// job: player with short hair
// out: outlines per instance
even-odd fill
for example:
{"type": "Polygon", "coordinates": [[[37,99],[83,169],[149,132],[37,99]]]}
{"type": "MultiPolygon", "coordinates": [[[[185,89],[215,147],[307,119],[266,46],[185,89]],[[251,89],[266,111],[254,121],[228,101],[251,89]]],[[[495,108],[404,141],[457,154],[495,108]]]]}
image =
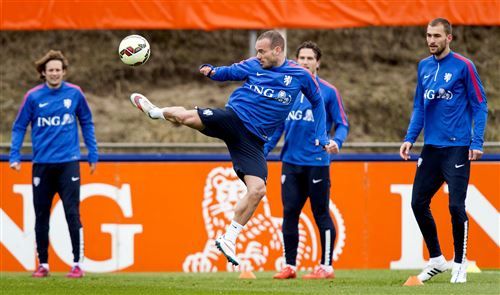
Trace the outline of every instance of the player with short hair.
{"type": "MultiPolygon", "coordinates": [[[[311,273],[303,276],[304,279],[334,279],[334,272],[332,264],[334,243],[336,236],[336,230],[329,212],[330,197],[330,157],[326,151],[320,147],[306,144],[314,134],[315,117],[311,111],[311,105],[300,92],[285,122],[278,127],[270,141],[265,145],[264,150],[266,154],[275,147],[284,131],[284,145],[281,153],[282,167],[282,185],[283,223],[282,228],[284,244],[284,253],[286,264],[280,272],[274,275],[274,279],[287,279],[296,278],[297,251],[299,243],[299,219],[303,206],[309,197],[312,210],[320,235],[322,253],[320,265],[311,273]]],[[[320,87],[320,91],[326,107],[326,130],[333,130],[330,142],[334,149],[332,153],[338,153],[348,134],[349,127],[341,96],[336,88],[318,76],[322,53],[317,44],[311,41],[306,41],[299,46],[296,52],[297,63],[311,71],[320,87]]]]}
{"type": "Polygon", "coordinates": [[[436,226],[430,208],[431,199],[445,181],[449,187],[449,208],[452,219],[454,246],[454,260],[452,271],[451,283],[465,283],[467,262],[466,257],[468,230],[468,219],[465,208],[465,202],[470,173],[470,161],[479,160],[483,153],[482,149],[487,118],[487,101],[480,78],[472,61],[450,50],[449,46],[453,38],[451,24],[447,19],[437,18],[428,23],[426,38],[429,50],[432,55],[420,61],[417,73],[417,84],[414,99],[413,112],[406,136],[400,148],[400,156],[405,160],[410,159],[409,152],[422,129],[424,129],[424,146],[418,160],[412,195],[412,209],[425,241],[430,257],[429,263],[417,277],[423,282],[448,269],[446,260],[442,254],[438,239],[436,226]]]}
{"type": "Polygon", "coordinates": [[[244,81],[243,85],[235,90],[231,95],[225,109],[201,108],[187,110],[183,107],[173,107],[159,108],[152,104],[145,96],[135,93],[130,96],[132,104],[154,119],[163,119],[195,129],[208,136],[222,139],[227,145],[234,168],[238,176],[247,185],[247,194],[236,204],[234,217],[225,234],[217,238],[215,242],[218,248],[232,264],[239,265],[239,259],[234,251],[237,237],[256,209],[260,201],[266,195],[267,165],[263,150],[264,144],[285,119],[298,93],[302,91],[311,102],[316,121],[314,133],[315,142],[308,143],[314,145],[318,143],[330,152],[332,147],[326,135],[324,106],[317,83],[309,72],[294,62],[286,59],[284,52],[285,40],[278,31],[265,31],[259,36],[255,45],[257,56],[229,66],[216,67],[206,64],[199,68],[200,73],[215,81],[244,81]]]}
{"type": "Polygon", "coordinates": [[[50,212],[54,195],[58,193],[63,203],[71,240],[74,264],[67,276],[71,278],[81,278],[84,274],[80,265],[83,258],[83,230],[80,219],[80,168],[79,164],[80,156],[80,151],[77,118],[80,124],[84,140],[89,152],[88,159],[91,174],[95,171],[98,158],[97,148],[91,111],[80,87],[63,80],[69,63],[61,51],[50,50],[40,59],[35,62],[36,68],[44,83],[37,86],[28,91],[25,96],[18,114],[14,122],[12,132],[12,141],[10,153],[10,167],[18,172],[21,168],[20,152],[27,127],[31,123],[31,135],[33,146],[33,200],[35,212],[35,229],[39,265],[32,277],[45,277],[49,275],[48,254],[50,212]]]}

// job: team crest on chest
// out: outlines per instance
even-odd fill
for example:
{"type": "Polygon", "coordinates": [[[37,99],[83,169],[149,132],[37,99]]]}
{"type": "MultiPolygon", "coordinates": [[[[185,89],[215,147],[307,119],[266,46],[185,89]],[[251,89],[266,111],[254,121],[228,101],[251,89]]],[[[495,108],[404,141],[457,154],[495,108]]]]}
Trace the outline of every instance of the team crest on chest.
{"type": "Polygon", "coordinates": [[[284,77],[284,82],[285,86],[289,86],[291,84],[292,80],[292,76],[286,75],[284,77]]]}
{"type": "Polygon", "coordinates": [[[63,100],[63,102],[64,106],[68,109],[71,107],[72,101],[71,99],[67,98],[63,100]]]}
{"type": "Polygon", "coordinates": [[[449,82],[451,80],[452,76],[452,74],[450,73],[445,73],[444,78],[445,82],[449,82]]]}

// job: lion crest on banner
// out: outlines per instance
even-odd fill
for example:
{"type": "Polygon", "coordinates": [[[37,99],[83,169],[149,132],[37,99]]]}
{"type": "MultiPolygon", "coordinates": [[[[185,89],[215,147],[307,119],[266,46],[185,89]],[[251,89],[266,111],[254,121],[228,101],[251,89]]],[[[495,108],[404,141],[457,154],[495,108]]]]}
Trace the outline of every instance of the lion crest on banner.
{"type": "MultiPolygon", "coordinates": [[[[240,267],[234,267],[228,263],[223,254],[218,251],[215,245],[215,239],[220,235],[224,234],[226,228],[232,221],[234,214],[234,208],[239,200],[246,194],[246,186],[237,176],[232,167],[216,167],[209,172],[204,189],[204,197],[202,203],[202,211],[207,238],[202,251],[188,255],[184,260],[183,267],[183,272],[207,272],[245,270],[280,270],[285,262],[283,255],[283,241],[281,229],[282,218],[272,216],[268,198],[264,197],[253,216],[246,225],[236,241],[236,252],[241,262],[240,267]]],[[[298,270],[311,270],[321,260],[319,237],[316,233],[314,224],[307,215],[301,214],[299,224],[299,243],[297,259],[298,270]]],[[[337,260],[342,251],[345,240],[345,228],[341,214],[332,202],[330,202],[330,211],[337,226],[337,240],[332,259],[337,260]]]]}

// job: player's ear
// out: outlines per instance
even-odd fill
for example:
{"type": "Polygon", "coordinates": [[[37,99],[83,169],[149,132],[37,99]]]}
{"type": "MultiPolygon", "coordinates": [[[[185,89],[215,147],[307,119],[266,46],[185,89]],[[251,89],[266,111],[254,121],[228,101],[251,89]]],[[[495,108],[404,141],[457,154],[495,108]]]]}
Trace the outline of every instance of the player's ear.
{"type": "Polygon", "coordinates": [[[275,55],[279,55],[283,50],[281,47],[277,46],[273,49],[273,51],[275,55]]]}

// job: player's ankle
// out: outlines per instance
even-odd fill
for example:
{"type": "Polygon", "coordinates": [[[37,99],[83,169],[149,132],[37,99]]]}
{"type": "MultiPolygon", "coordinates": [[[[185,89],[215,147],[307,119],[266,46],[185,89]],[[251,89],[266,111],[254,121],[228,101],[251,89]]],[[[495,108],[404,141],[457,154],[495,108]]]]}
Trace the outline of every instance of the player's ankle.
{"type": "Polygon", "coordinates": [[[163,114],[163,110],[157,107],[156,107],[152,109],[148,112],[148,113],[151,118],[157,119],[161,119],[165,120],[165,118],[163,114]]]}

